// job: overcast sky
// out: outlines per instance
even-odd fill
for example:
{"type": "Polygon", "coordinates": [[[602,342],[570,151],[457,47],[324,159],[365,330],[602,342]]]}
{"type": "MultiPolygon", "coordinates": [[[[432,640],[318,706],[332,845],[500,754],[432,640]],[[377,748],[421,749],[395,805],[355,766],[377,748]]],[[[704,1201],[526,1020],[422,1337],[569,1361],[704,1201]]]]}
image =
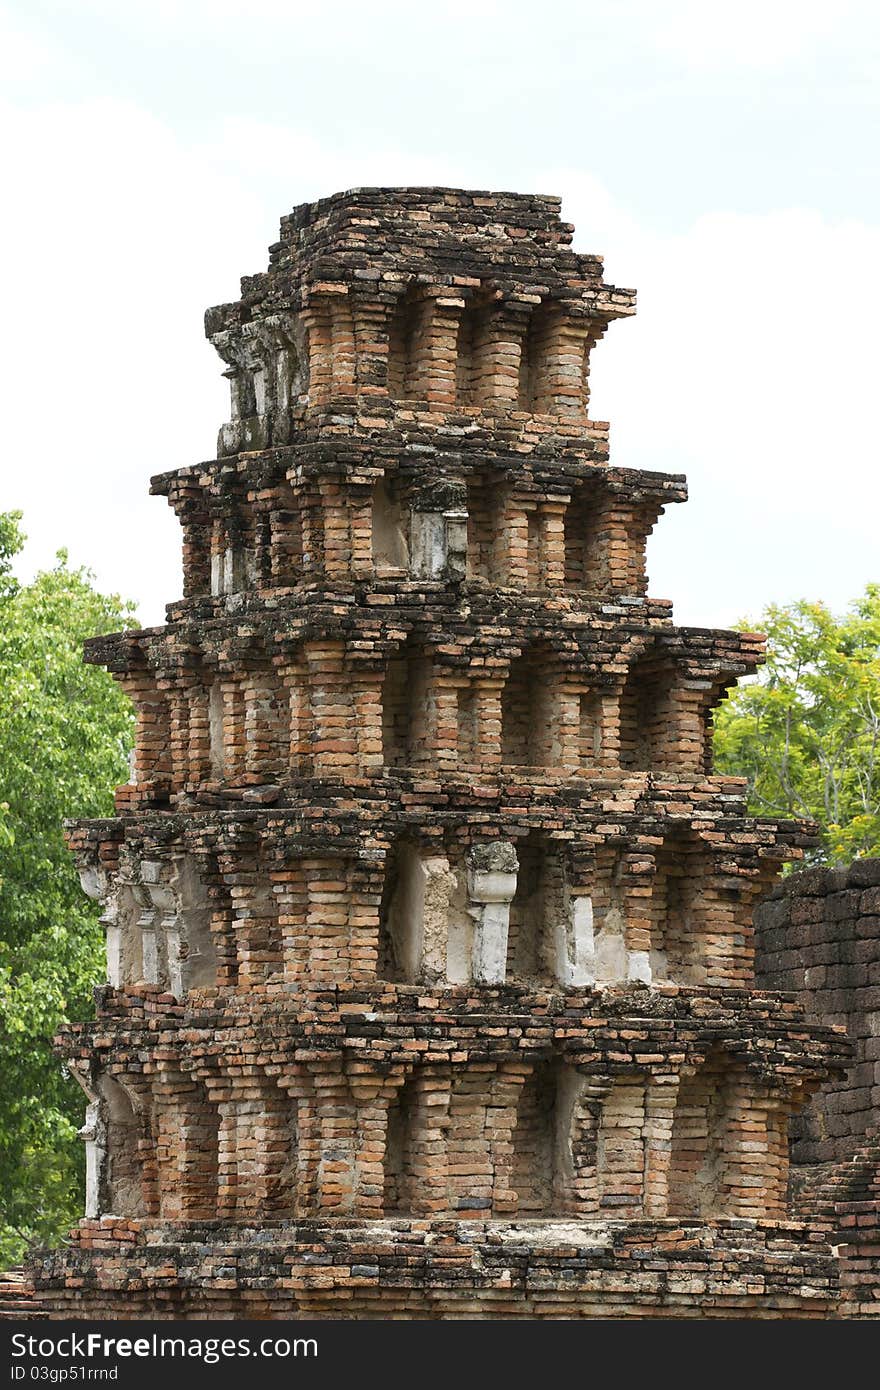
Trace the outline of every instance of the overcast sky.
{"type": "Polygon", "coordinates": [[[201,324],[206,306],[238,297],[238,276],[264,269],[280,216],[297,203],[360,184],[441,184],[560,194],[580,250],[605,254],[607,279],[639,290],[637,319],[613,325],[593,356],[593,416],[610,420],[614,464],[687,473],[692,499],[663,517],[648,552],[653,594],[674,599],[679,622],[720,625],[797,597],[823,598],[838,609],[878,579],[878,322],[880,318],[880,7],[872,0],[576,0],[299,3],[283,0],[22,0],[0,7],[3,315],[4,458],[0,508],[23,508],[29,541],[20,573],[48,564],[59,546],[95,571],[100,585],[137,600],[143,623],[155,623],[180,591],[179,528],[165,501],[147,497],[149,475],[214,456],[217,426],[227,417],[227,387],[201,324]]]}

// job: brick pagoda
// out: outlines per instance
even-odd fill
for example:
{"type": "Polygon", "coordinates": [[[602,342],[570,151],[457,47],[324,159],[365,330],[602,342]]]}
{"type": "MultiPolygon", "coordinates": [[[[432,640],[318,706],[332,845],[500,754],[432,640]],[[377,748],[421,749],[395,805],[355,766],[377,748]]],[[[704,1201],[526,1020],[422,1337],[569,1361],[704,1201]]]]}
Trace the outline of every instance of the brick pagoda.
{"type": "Polygon", "coordinates": [[[138,731],[131,783],[119,790],[116,819],[78,823],[69,834],[88,891],[103,901],[109,983],[99,991],[96,1021],[65,1030],[62,1053],[88,1095],[88,1212],[67,1251],[40,1255],[31,1268],[37,1296],[54,1315],[196,1317],[830,1316],[838,1275],[825,1232],[788,1208],[788,1119],[848,1054],[839,1030],[806,1023],[799,1004],[754,986],[752,906],[807,841],[801,825],[745,817],[742,781],[711,774],[711,714],[727,689],[761,660],[760,636],[673,626],[670,603],[646,595],[645,541],[665,506],[686,496],[683,477],[610,467],[607,425],[589,417],[589,358],[612,319],[633,315],[634,293],[605,284],[599,257],[575,253],[556,198],[415,188],[354,190],[293,210],[262,274],[243,279],[241,300],[208,311],[206,332],[226,365],[233,405],[214,460],[154,478],[183,525],[184,599],[169,605],[167,626],[93,639],[86,659],[109,668],[135,701],[138,731]]]}

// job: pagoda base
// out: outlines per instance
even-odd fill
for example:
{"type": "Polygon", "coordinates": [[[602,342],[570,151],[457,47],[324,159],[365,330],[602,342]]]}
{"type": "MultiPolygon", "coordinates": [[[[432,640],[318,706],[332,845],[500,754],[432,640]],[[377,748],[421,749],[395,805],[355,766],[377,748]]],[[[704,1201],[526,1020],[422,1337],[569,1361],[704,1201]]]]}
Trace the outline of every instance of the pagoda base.
{"type": "Polygon", "coordinates": [[[30,1269],[37,1300],[48,1318],[177,1319],[341,1319],[658,1318],[833,1318],[838,1316],[838,1268],[824,1229],[797,1222],[662,1220],[591,1222],[560,1219],[485,1222],[403,1218],[378,1221],[299,1221],[249,1227],[218,1222],[172,1224],[105,1218],[80,1224],[71,1247],[38,1255],[30,1269]]]}

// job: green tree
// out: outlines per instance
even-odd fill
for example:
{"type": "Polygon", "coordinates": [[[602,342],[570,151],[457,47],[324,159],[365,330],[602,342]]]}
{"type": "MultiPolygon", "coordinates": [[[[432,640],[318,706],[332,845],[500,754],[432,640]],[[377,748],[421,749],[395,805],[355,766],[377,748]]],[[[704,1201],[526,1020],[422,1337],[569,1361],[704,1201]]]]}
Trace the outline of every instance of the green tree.
{"type": "Polygon", "coordinates": [[[871,584],[843,617],[836,617],[821,603],[798,602],[784,607],[768,606],[758,626],[768,634],[768,661],[758,676],[735,689],[719,710],[715,722],[715,761],[717,771],[748,778],[750,809],[758,813],[813,818],[821,828],[822,844],[814,859],[842,863],[859,856],[880,854],[880,585],[871,584]]]}
{"type": "Polygon", "coordinates": [[[23,544],[19,513],[0,514],[0,961],[0,1268],[16,1259],[32,1241],[55,1241],[81,1212],[81,1146],[75,1134],[83,1112],[83,1094],[53,1054],[51,1038],[63,1020],[86,1018],[92,1005],[92,988],[103,977],[102,938],[97,906],[85,899],[63,837],[63,818],[112,814],[112,788],[125,780],[133,727],[130,702],[103,670],[83,665],[82,644],[86,637],[132,625],[133,608],[116,597],[97,593],[88,570],[70,568],[62,551],[53,569],[38,574],[30,584],[19,584],[12,575],[12,560],[23,544]]]}

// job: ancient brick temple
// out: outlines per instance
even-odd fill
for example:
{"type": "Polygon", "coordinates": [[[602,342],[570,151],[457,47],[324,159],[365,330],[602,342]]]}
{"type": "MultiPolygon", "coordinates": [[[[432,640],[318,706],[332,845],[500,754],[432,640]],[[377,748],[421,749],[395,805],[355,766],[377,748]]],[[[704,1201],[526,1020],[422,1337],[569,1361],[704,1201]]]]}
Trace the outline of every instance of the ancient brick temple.
{"type": "Polygon", "coordinates": [[[77,825],[70,835],[88,891],[103,900],[109,972],[94,1022],[66,1030],[62,1050],[88,1095],[88,1211],[71,1248],[36,1260],[33,1282],[52,1314],[193,1317],[831,1316],[839,1275],[825,1228],[788,1208],[788,1119],[849,1055],[839,1030],[806,1022],[798,1003],[755,987],[752,908],[807,839],[800,825],[745,818],[742,782],[711,774],[709,729],[714,706],[762,657],[759,636],[673,626],[670,603],[646,596],[645,541],[666,504],[684,500],[684,478],[610,467],[607,426],[589,417],[590,355],[611,321],[634,313],[634,293],[605,284],[599,257],[575,254],[556,198],[429,189],[363,189],[299,207],[283,220],[267,273],[244,279],[240,301],[208,311],[207,333],[226,365],[233,405],[214,460],[154,478],[183,525],[184,591],[164,627],[93,640],[87,659],[108,667],[134,699],[139,723],[131,784],[119,791],[117,818],[77,825]]]}

